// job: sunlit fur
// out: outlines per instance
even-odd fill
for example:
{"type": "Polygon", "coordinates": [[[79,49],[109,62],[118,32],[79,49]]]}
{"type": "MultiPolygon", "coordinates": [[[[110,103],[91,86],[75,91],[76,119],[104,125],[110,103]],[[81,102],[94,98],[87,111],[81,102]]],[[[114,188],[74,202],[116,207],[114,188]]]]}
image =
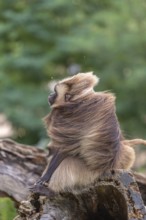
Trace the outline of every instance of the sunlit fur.
{"type": "Polygon", "coordinates": [[[55,191],[59,191],[67,189],[72,189],[76,186],[82,186],[94,181],[94,179],[104,172],[110,169],[128,169],[132,167],[135,159],[135,151],[129,146],[143,142],[143,140],[139,140],[138,142],[124,140],[122,135],[115,111],[115,97],[112,93],[106,92],[94,92],[93,87],[98,84],[99,79],[91,73],[80,73],[72,77],[64,79],[58,83],[55,88],[57,93],[57,97],[52,105],[52,110],[45,120],[47,127],[48,134],[51,139],[50,148],[58,148],[60,152],[67,152],[68,157],[61,163],[54,173],[49,183],[49,187],[55,191]]]}

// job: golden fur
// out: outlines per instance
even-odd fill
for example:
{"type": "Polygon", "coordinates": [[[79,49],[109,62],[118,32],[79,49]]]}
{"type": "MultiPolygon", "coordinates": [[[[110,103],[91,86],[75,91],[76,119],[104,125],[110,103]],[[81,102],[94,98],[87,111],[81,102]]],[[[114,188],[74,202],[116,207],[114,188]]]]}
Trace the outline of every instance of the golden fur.
{"type": "Polygon", "coordinates": [[[72,77],[70,77],[61,81],[56,85],[55,90],[57,95],[52,105],[52,110],[45,120],[47,127],[48,135],[50,136],[51,140],[49,147],[53,149],[58,149],[62,153],[67,153],[68,157],[63,160],[52,176],[48,184],[50,188],[56,191],[60,191],[65,189],[73,189],[76,185],[79,186],[86,185],[91,182],[101,174],[110,169],[128,169],[132,167],[135,159],[135,153],[131,145],[142,143],[146,144],[143,140],[138,139],[134,140],[124,140],[120,129],[115,110],[115,97],[112,93],[104,92],[94,92],[93,87],[100,81],[97,77],[91,73],[80,73],[72,77]]]}

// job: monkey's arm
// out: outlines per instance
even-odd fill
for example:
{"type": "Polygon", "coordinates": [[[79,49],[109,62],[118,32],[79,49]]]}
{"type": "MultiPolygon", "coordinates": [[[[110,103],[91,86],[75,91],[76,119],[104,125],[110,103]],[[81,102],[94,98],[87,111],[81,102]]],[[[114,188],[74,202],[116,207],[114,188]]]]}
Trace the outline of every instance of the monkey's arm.
{"type": "Polygon", "coordinates": [[[47,181],[48,183],[51,178],[53,174],[57,168],[60,164],[66,157],[67,156],[66,153],[63,153],[56,151],[54,154],[53,158],[52,158],[50,163],[45,172],[41,177],[34,185],[29,188],[33,193],[38,193],[42,195],[46,195],[51,196],[55,194],[50,188],[46,187],[45,188],[45,184],[47,181]]]}
{"type": "Polygon", "coordinates": [[[41,185],[45,183],[45,182],[49,182],[49,181],[51,178],[53,174],[62,161],[66,158],[67,154],[66,153],[62,153],[58,151],[56,151],[53,156],[53,158],[52,158],[50,163],[45,172],[42,176],[35,184],[36,185],[41,185]]]}

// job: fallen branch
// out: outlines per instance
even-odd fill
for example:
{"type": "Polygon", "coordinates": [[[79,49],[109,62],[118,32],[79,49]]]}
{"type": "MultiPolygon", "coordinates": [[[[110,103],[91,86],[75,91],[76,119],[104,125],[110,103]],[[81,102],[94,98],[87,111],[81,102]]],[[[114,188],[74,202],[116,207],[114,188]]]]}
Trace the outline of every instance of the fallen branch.
{"type": "Polygon", "coordinates": [[[26,199],[29,194],[28,186],[32,185],[40,176],[44,169],[47,163],[47,159],[46,152],[37,148],[20,144],[8,139],[0,140],[0,196],[6,196],[11,197],[14,201],[18,203],[23,200],[26,199]]]}
{"type": "Polygon", "coordinates": [[[126,220],[139,219],[143,220],[146,219],[146,213],[144,205],[146,202],[146,178],[139,174],[135,173],[133,175],[129,172],[125,172],[121,170],[113,171],[107,173],[98,180],[97,180],[92,184],[81,190],[79,190],[74,194],[70,192],[62,193],[52,197],[44,196],[40,196],[36,194],[31,194],[27,188],[31,185],[39,178],[47,163],[47,152],[30,146],[22,145],[10,140],[0,140],[0,196],[7,196],[11,198],[20,205],[19,210],[19,215],[14,219],[21,220],[33,220],[37,219],[46,220],[52,220],[56,219],[75,220],[73,219],[82,220],[92,219],[113,220],[117,219],[126,220]]]}

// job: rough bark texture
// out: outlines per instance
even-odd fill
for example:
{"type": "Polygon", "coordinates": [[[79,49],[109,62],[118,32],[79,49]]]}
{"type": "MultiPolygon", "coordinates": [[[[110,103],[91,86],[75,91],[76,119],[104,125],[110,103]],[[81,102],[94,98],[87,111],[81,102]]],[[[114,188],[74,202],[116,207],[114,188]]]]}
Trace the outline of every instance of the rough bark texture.
{"type": "Polygon", "coordinates": [[[19,220],[60,220],[92,220],[96,219],[103,220],[135,220],[137,219],[146,220],[146,213],[144,205],[146,202],[146,178],[139,174],[135,173],[132,176],[131,172],[125,172],[121,170],[108,172],[92,184],[81,190],[77,190],[76,194],[65,192],[50,197],[46,196],[40,196],[36,194],[31,194],[27,188],[31,185],[39,178],[47,163],[47,152],[37,149],[33,147],[19,144],[10,140],[0,140],[0,196],[9,196],[16,202],[20,204],[19,209],[19,215],[14,219],[19,220]]]}
{"type": "Polygon", "coordinates": [[[47,157],[45,152],[41,150],[34,147],[19,144],[11,140],[7,139],[3,140],[0,140],[0,196],[6,196],[10,197],[15,201],[19,203],[21,201],[25,199],[26,199],[29,194],[28,186],[32,185],[35,181],[35,180],[39,178],[45,167],[47,162],[47,157]]]}

